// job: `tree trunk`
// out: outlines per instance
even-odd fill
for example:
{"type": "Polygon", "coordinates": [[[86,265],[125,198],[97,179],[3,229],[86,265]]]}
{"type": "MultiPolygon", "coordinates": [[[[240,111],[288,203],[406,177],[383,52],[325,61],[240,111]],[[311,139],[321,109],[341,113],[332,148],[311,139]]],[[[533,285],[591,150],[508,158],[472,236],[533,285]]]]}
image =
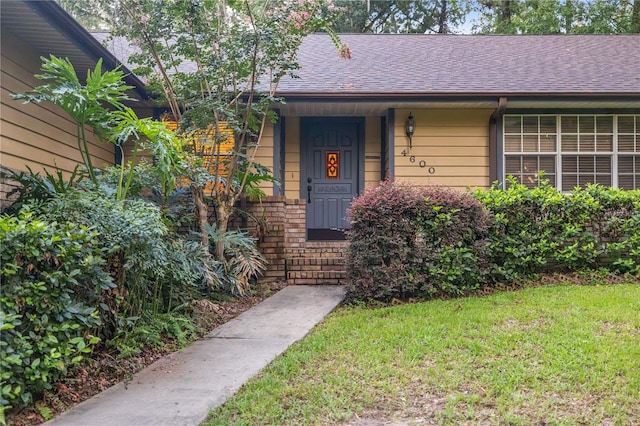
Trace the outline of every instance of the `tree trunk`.
{"type": "Polygon", "coordinates": [[[198,187],[192,186],[191,188],[193,201],[196,208],[196,211],[199,227],[201,234],[201,243],[205,249],[207,256],[209,253],[209,237],[207,229],[208,219],[208,207],[204,199],[203,189],[198,187]]]}
{"type": "Polygon", "coordinates": [[[505,0],[505,1],[502,7],[501,16],[501,20],[503,23],[510,24],[512,15],[512,5],[510,0],[505,0]]]}
{"type": "Polygon", "coordinates": [[[438,19],[438,34],[445,34],[449,33],[448,24],[448,19],[447,0],[441,0],[440,5],[440,9],[438,19]]]}
{"type": "MultiPolygon", "coordinates": [[[[217,218],[217,231],[221,237],[227,232],[229,219],[231,214],[231,209],[225,202],[221,202],[216,206],[217,218]]],[[[215,252],[215,257],[220,261],[224,261],[224,238],[220,238],[216,241],[215,252]]]]}

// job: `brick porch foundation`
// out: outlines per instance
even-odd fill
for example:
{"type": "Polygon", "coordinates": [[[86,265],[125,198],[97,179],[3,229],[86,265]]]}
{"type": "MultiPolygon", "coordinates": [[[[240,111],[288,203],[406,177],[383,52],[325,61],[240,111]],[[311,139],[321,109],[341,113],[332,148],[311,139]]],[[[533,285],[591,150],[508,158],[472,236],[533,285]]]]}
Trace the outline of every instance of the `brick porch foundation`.
{"type": "Polygon", "coordinates": [[[251,215],[246,227],[259,237],[259,247],[268,262],[267,270],[259,280],[263,282],[285,281],[290,285],[305,284],[309,285],[324,284],[346,284],[345,260],[346,250],[348,245],[347,241],[306,241],[306,200],[290,199],[278,196],[264,198],[261,203],[250,203],[246,209],[251,215]]]}

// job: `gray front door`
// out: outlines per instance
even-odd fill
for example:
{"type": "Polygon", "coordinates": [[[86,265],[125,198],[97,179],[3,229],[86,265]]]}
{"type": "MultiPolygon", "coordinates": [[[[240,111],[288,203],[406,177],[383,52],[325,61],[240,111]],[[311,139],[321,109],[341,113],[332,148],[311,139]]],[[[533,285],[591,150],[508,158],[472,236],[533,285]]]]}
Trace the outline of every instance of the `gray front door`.
{"type": "Polygon", "coordinates": [[[301,171],[301,196],[307,200],[307,234],[309,240],[331,240],[344,238],[343,230],[349,228],[346,212],[354,196],[358,194],[360,183],[359,157],[362,134],[362,120],[351,118],[302,118],[301,123],[301,149],[303,161],[301,171]]]}

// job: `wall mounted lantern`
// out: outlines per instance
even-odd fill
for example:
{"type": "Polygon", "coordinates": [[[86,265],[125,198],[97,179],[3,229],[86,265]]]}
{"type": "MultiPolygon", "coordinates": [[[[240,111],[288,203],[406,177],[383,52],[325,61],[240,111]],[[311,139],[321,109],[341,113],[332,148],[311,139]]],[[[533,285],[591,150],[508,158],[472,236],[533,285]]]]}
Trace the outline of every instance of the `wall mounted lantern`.
{"type": "Polygon", "coordinates": [[[409,148],[411,151],[412,145],[412,139],[415,129],[415,123],[414,116],[413,118],[411,111],[405,123],[405,130],[406,134],[409,139],[409,148]]]}

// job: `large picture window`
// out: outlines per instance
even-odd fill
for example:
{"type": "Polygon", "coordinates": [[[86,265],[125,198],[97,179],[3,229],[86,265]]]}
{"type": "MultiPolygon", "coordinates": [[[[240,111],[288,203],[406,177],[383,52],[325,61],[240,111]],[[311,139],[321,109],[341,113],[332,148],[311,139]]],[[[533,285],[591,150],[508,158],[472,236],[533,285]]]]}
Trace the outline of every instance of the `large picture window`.
{"type": "Polygon", "coordinates": [[[584,186],[590,183],[595,183],[627,189],[640,189],[640,115],[504,115],[504,175],[513,177],[522,184],[532,187],[537,186],[541,176],[562,191],[570,191],[577,186],[584,186]]]}

